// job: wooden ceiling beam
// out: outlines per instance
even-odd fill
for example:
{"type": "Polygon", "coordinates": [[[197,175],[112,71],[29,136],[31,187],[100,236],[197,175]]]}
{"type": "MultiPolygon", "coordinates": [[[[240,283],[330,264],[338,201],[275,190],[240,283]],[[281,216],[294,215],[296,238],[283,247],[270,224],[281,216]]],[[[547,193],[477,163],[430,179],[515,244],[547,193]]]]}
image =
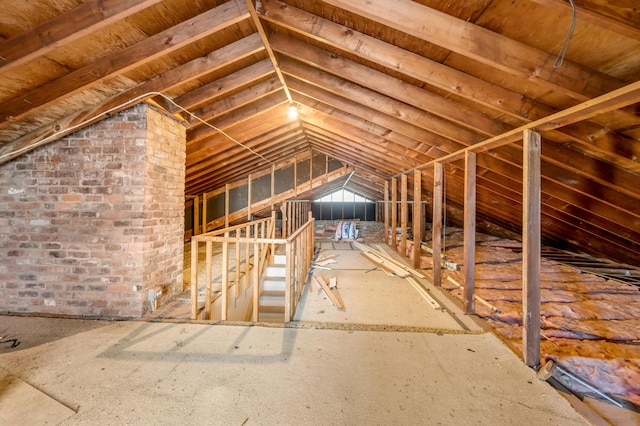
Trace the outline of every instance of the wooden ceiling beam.
{"type": "Polygon", "coordinates": [[[555,54],[532,47],[458,18],[409,0],[397,0],[393,2],[372,3],[368,0],[322,0],[326,3],[362,16],[430,43],[437,45],[505,72],[534,80],[540,85],[582,101],[596,97],[622,87],[623,82],[565,59],[563,66],[558,69],[553,68],[552,58],[555,54]]]}
{"type": "MultiPolygon", "coordinates": [[[[640,241],[640,218],[635,219],[637,227],[630,226],[631,215],[615,207],[603,205],[602,201],[590,194],[581,194],[565,187],[559,187],[559,184],[552,179],[544,177],[542,181],[542,191],[541,195],[543,207],[548,209],[554,215],[568,215],[573,217],[575,221],[587,222],[603,230],[607,229],[621,237],[632,240],[640,241]],[[597,203],[598,207],[592,208],[597,203]],[[605,215],[601,214],[606,211],[605,215]]],[[[522,179],[506,179],[500,174],[489,168],[483,167],[478,170],[479,183],[482,187],[504,195],[511,194],[512,202],[519,206],[522,202],[522,179]]],[[[460,180],[461,189],[464,183],[460,180]]]]}
{"type": "Polygon", "coordinates": [[[440,148],[442,144],[442,138],[416,126],[393,117],[377,112],[366,106],[334,94],[317,87],[294,80],[288,84],[302,104],[315,109],[321,109],[327,114],[331,114],[328,108],[357,117],[362,120],[366,127],[377,129],[376,134],[382,136],[391,132],[398,134],[393,140],[409,149],[437,158],[452,151],[445,151],[440,148]]]}
{"type": "MultiPolygon", "coordinates": [[[[264,113],[273,111],[275,109],[279,109],[285,103],[289,104],[282,91],[276,92],[248,105],[238,108],[231,113],[225,114],[221,111],[221,115],[207,120],[207,123],[219,129],[223,130],[250,121],[264,113]]],[[[218,132],[211,128],[204,125],[187,130],[187,146],[198,143],[202,140],[210,137],[218,132]]]]}
{"type": "MultiPolygon", "coordinates": [[[[493,164],[490,166],[502,172],[503,178],[511,176],[518,176],[521,174],[520,167],[520,163],[522,155],[518,149],[514,150],[512,149],[505,151],[502,149],[495,152],[503,161],[511,159],[512,164],[518,165],[516,169],[512,167],[507,167],[503,164],[493,164]]],[[[585,158],[581,157],[580,164],[575,164],[575,169],[587,171],[592,170],[596,170],[607,175],[616,190],[619,190],[615,187],[617,181],[624,186],[628,176],[626,174],[622,175],[618,179],[614,178],[617,174],[616,169],[612,169],[608,172],[604,173],[602,168],[607,166],[603,164],[596,164],[593,159],[587,157],[585,158]]],[[[554,146],[551,150],[551,157],[560,159],[556,164],[565,166],[574,163],[577,159],[575,152],[571,153],[571,151],[554,146]]],[[[296,87],[296,83],[290,81],[290,87],[296,87]]],[[[313,93],[317,97],[319,92],[313,93]]],[[[550,161],[548,156],[544,156],[550,161]]],[[[306,92],[310,91],[307,87],[306,92]]],[[[353,110],[349,112],[355,113],[353,110]]],[[[570,180],[575,180],[575,176],[574,178],[570,180]]],[[[563,174],[567,174],[565,171],[563,174]]],[[[591,177],[587,175],[587,178],[591,177]]]]}
{"type": "Polygon", "coordinates": [[[375,150],[368,147],[366,141],[361,139],[355,139],[343,137],[341,133],[337,133],[324,127],[322,123],[318,124],[312,121],[304,120],[304,126],[310,139],[316,143],[320,140],[325,142],[325,147],[331,147],[345,154],[342,158],[346,158],[350,163],[362,165],[364,160],[371,165],[373,170],[378,169],[389,173],[395,170],[400,170],[404,168],[402,161],[396,158],[386,158],[375,150]]]}
{"type": "MultiPolygon", "coordinates": [[[[185,108],[190,110],[217,98],[223,97],[243,86],[250,84],[265,78],[274,72],[270,60],[264,60],[245,67],[238,71],[233,73],[190,91],[182,94],[174,99],[177,104],[185,108]]],[[[259,42],[261,48],[263,47],[258,37],[252,34],[252,43],[259,42]]],[[[170,111],[174,114],[177,110],[174,106],[170,111]]],[[[238,57],[240,53],[236,52],[234,56],[238,57]]]]}
{"type": "MultiPolygon", "coordinates": [[[[213,190],[222,187],[227,183],[232,182],[236,182],[240,179],[244,179],[250,174],[254,175],[256,170],[263,170],[265,166],[264,162],[260,162],[255,159],[249,159],[245,166],[236,169],[228,168],[225,170],[213,169],[205,170],[202,178],[192,181],[195,186],[189,188],[198,193],[213,190]]],[[[294,145],[286,145],[283,149],[277,150],[277,156],[271,157],[272,162],[282,161],[282,159],[295,156],[304,152],[306,148],[302,149],[298,146],[294,145]]]]}
{"type": "Polygon", "coordinates": [[[299,111],[305,116],[309,116],[318,114],[322,114],[323,119],[335,126],[339,126],[339,123],[349,126],[353,129],[359,131],[362,136],[368,141],[370,146],[374,146],[402,159],[409,159],[420,162],[427,158],[434,158],[415,148],[416,143],[401,135],[396,134],[388,129],[382,127],[345,112],[339,111],[317,102],[313,107],[308,103],[299,105],[299,111]]]}
{"type": "MultiPolygon", "coordinates": [[[[242,123],[229,129],[225,129],[225,133],[244,145],[245,142],[261,135],[269,135],[273,130],[283,126],[289,126],[293,127],[296,123],[288,119],[285,114],[264,114],[261,116],[257,116],[255,126],[248,123],[242,123]]],[[[187,144],[187,168],[191,164],[196,163],[216,152],[221,141],[228,141],[238,145],[234,142],[229,140],[227,136],[220,133],[216,133],[212,137],[198,143],[197,145],[191,144],[187,144]]]]}
{"type": "Polygon", "coordinates": [[[554,111],[542,112],[541,116],[536,116],[540,103],[527,97],[450,67],[441,63],[403,49],[329,20],[275,0],[261,0],[262,7],[259,11],[262,19],[317,41],[401,73],[453,94],[463,97],[481,105],[509,115],[518,119],[537,119],[554,111]]]}
{"type": "MultiPolygon", "coordinates": [[[[574,240],[573,246],[582,250],[588,249],[574,242],[575,234],[571,239],[567,238],[566,232],[567,228],[575,229],[577,234],[583,234],[576,240],[589,241],[592,250],[595,246],[599,251],[608,246],[619,257],[630,252],[636,253],[640,252],[640,245],[608,230],[604,229],[581,216],[572,216],[561,210],[555,209],[544,203],[541,210],[541,221],[547,238],[551,237],[556,241],[574,240]],[[581,223],[579,229],[575,226],[577,222],[581,223]]],[[[485,214],[499,216],[513,224],[521,225],[521,210],[522,197],[519,191],[508,191],[503,188],[498,191],[491,191],[485,186],[483,190],[477,190],[477,205],[485,214]]],[[[462,205],[463,199],[463,182],[460,177],[447,174],[447,197],[450,202],[454,202],[458,205],[462,205]]],[[[482,185],[487,184],[486,180],[482,185]]]]}
{"type": "Polygon", "coordinates": [[[130,107],[135,104],[157,96],[157,92],[165,92],[215,70],[235,62],[236,58],[241,58],[257,52],[247,40],[249,36],[199,58],[155,76],[136,86],[106,100],[99,104],[75,113],[35,130],[18,139],[3,145],[0,149],[0,165],[24,153],[62,137],[98,121],[106,117],[106,113],[113,114],[130,107]]]}
{"type": "MultiPolygon", "coordinates": [[[[566,239],[565,231],[567,227],[574,228],[576,223],[580,222],[582,230],[590,236],[589,241],[595,240],[606,241],[621,248],[635,240],[628,237],[636,235],[625,230],[628,220],[613,228],[604,226],[609,221],[590,214],[588,206],[584,211],[577,207],[574,212],[567,212],[565,203],[560,203],[561,208],[557,208],[548,202],[550,198],[543,196],[542,213],[545,218],[545,229],[550,229],[548,235],[553,235],[557,238],[566,239]],[[564,225],[558,226],[563,221],[564,225]],[[616,229],[621,233],[615,233],[616,229]]],[[[521,222],[521,206],[522,202],[521,183],[517,183],[509,188],[502,185],[505,181],[484,175],[478,175],[478,206],[485,214],[498,216],[520,226],[521,222]]],[[[464,199],[464,182],[461,174],[453,173],[447,173],[445,182],[447,187],[447,200],[461,206],[464,199]]],[[[426,180],[427,185],[432,185],[432,180],[429,176],[426,180]]]]}
{"type": "MultiPolygon", "coordinates": [[[[318,70],[314,70],[308,66],[301,66],[293,60],[281,60],[284,72],[304,81],[317,85],[330,92],[359,103],[379,112],[399,119],[435,134],[439,139],[441,144],[449,145],[453,151],[475,143],[483,137],[478,134],[461,128],[453,123],[435,116],[417,107],[410,105],[390,96],[381,94],[374,90],[351,83],[345,80],[342,75],[332,76],[325,72],[318,70]]],[[[407,88],[407,95],[412,95],[413,89],[407,88]]]]}
{"type": "MultiPolygon", "coordinates": [[[[204,120],[210,120],[223,114],[227,114],[265,98],[279,92],[281,96],[274,96],[271,98],[278,99],[282,97],[283,91],[278,79],[274,77],[267,80],[261,81],[225,97],[219,99],[213,100],[194,111],[194,113],[204,120]]],[[[195,132],[190,133],[195,135],[195,132]]],[[[201,123],[200,126],[205,125],[201,123]]]]}
{"type": "Polygon", "coordinates": [[[225,115],[226,110],[220,112],[222,117],[216,117],[206,122],[214,127],[203,125],[187,132],[187,155],[204,148],[208,145],[209,141],[219,137],[226,137],[217,130],[218,128],[231,135],[239,129],[251,128],[250,122],[261,125],[268,122],[283,117],[275,117],[275,110],[280,110],[282,105],[286,100],[280,91],[264,97],[259,101],[254,103],[267,108],[257,111],[254,104],[250,104],[225,115]],[[240,120],[234,119],[241,116],[246,119],[240,120]],[[274,114],[273,118],[270,114],[274,114]]]}
{"type": "MultiPolygon", "coordinates": [[[[477,133],[487,136],[502,133],[512,128],[458,102],[450,100],[365,66],[280,34],[276,34],[271,39],[272,47],[278,52],[322,70],[339,76],[344,79],[425,111],[432,115],[430,120],[433,131],[451,136],[460,133],[462,138],[469,134],[477,133]]],[[[466,136],[471,139],[481,137],[480,135],[466,136]]]]}
{"type": "Polygon", "coordinates": [[[270,103],[274,104],[279,102],[284,95],[282,88],[277,78],[275,78],[260,82],[243,90],[236,92],[231,95],[211,102],[192,112],[200,120],[196,120],[198,126],[192,126],[189,130],[189,142],[200,139],[218,131],[216,129],[206,125],[204,122],[211,124],[212,119],[225,114],[233,114],[233,112],[252,105],[259,102],[264,99],[268,99],[270,103]]]}
{"type": "MultiPolygon", "coordinates": [[[[193,191],[198,191],[195,193],[200,193],[221,187],[230,182],[236,182],[240,179],[244,179],[258,169],[264,168],[265,162],[260,163],[255,157],[250,159],[245,165],[232,168],[228,168],[222,171],[218,169],[210,171],[212,172],[204,174],[203,178],[195,181],[197,185],[189,188],[193,191]]],[[[301,143],[297,145],[291,144],[270,149],[275,155],[270,155],[267,151],[264,156],[268,158],[274,163],[301,153],[308,148],[301,143]]]]}
{"type": "MultiPolygon", "coordinates": [[[[453,94],[521,120],[521,124],[545,117],[558,110],[520,94],[490,83],[457,70],[356,31],[328,20],[274,0],[263,0],[260,12],[262,18],[281,27],[291,30],[308,37],[425,82],[453,94]]],[[[626,169],[634,171],[640,166],[635,159],[640,158],[640,141],[635,140],[613,132],[608,124],[604,126],[593,123],[585,122],[556,131],[560,138],[566,137],[580,144],[583,151],[598,151],[603,159],[626,169]]],[[[498,130],[493,136],[503,132],[498,130]]]]}
{"type": "MultiPolygon", "coordinates": [[[[203,175],[196,175],[204,169],[216,168],[215,173],[223,173],[225,168],[233,169],[238,165],[244,164],[248,160],[254,161],[255,155],[250,155],[244,148],[228,143],[221,143],[217,152],[213,153],[197,163],[190,164],[186,170],[187,179],[190,180],[201,177],[203,175]]],[[[291,126],[285,126],[274,131],[274,133],[268,136],[260,136],[244,142],[245,145],[262,154],[268,150],[275,147],[284,146],[294,141],[301,141],[305,136],[297,129],[291,126]]],[[[212,172],[207,172],[210,176],[212,172]]]]}
{"type": "Polygon", "coordinates": [[[341,145],[337,145],[329,138],[324,137],[321,135],[316,135],[312,132],[308,135],[312,148],[315,150],[322,151],[351,165],[358,170],[362,170],[371,175],[384,179],[394,173],[392,170],[388,169],[388,165],[381,167],[377,167],[370,162],[362,159],[361,157],[354,157],[352,150],[345,149],[345,147],[341,145]]]}
{"type": "MultiPolygon", "coordinates": [[[[286,159],[301,153],[308,149],[308,145],[303,137],[299,137],[296,139],[289,139],[286,143],[282,143],[278,146],[273,146],[264,149],[265,157],[269,158],[274,163],[280,162],[286,159]]],[[[237,167],[228,169],[222,173],[215,173],[206,179],[210,184],[223,185],[226,183],[235,181],[239,178],[245,177],[254,172],[261,167],[264,167],[264,161],[262,165],[256,163],[256,159],[249,158],[247,162],[239,165],[237,167]]]]}
{"type": "Polygon", "coordinates": [[[383,185],[384,181],[379,179],[379,184],[377,185],[369,181],[365,178],[359,178],[357,174],[358,170],[354,170],[352,175],[346,175],[343,179],[325,183],[319,188],[313,191],[313,199],[317,200],[338,190],[343,189],[353,192],[366,198],[372,200],[379,200],[382,196],[382,192],[378,189],[383,185]],[[347,186],[344,186],[344,184],[348,178],[347,186]],[[376,185],[376,189],[372,187],[376,185]]]}
{"type": "MultiPolygon", "coordinates": [[[[220,170],[215,160],[208,159],[200,164],[195,165],[192,170],[187,171],[186,180],[186,186],[190,187],[198,185],[201,183],[205,185],[210,185],[209,181],[211,177],[217,177],[226,174],[233,174],[235,169],[231,166],[220,170]]],[[[263,147],[269,148],[272,144],[276,145],[284,141],[295,140],[296,135],[300,135],[299,131],[294,132],[290,130],[280,135],[262,138],[254,141],[247,141],[247,145],[256,147],[256,149],[263,147]]],[[[236,150],[235,155],[243,155],[243,153],[237,151],[237,147],[226,146],[229,151],[236,150]]],[[[251,158],[247,157],[247,161],[255,164],[257,159],[255,157],[251,158]]],[[[233,159],[225,158],[232,163],[233,159]]]]}
{"type": "MultiPolygon", "coordinates": [[[[309,139],[313,150],[326,153],[333,156],[335,158],[341,159],[350,157],[352,155],[345,152],[341,146],[337,146],[327,139],[322,137],[316,137],[310,134],[309,139]]],[[[357,170],[365,174],[378,176],[380,179],[390,175],[388,172],[377,169],[369,164],[369,163],[361,159],[357,159],[349,162],[345,161],[345,162],[352,166],[357,170]]]]}
{"type": "MultiPolygon", "coordinates": [[[[295,93],[305,93],[297,95],[302,102],[310,106],[317,101],[308,99],[306,95],[346,112],[379,124],[390,130],[406,135],[411,139],[424,141],[426,147],[404,145],[410,148],[419,150],[435,158],[454,152],[445,145],[441,147],[441,140],[430,133],[410,124],[384,114],[373,112],[367,114],[367,108],[334,94],[295,79],[289,82],[289,86],[295,93]],[[429,149],[428,144],[432,145],[429,149]]],[[[621,161],[619,157],[613,158],[606,156],[604,165],[596,164],[589,158],[588,163],[592,163],[592,167],[581,167],[582,171],[598,170],[602,173],[611,168],[611,163],[621,167],[621,161]]],[[[630,150],[633,154],[634,148],[640,143],[634,140],[632,144],[625,144],[621,146],[610,141],[605,137],[601,138],[607,141],[607,147],[601,147],[609,152],[630,150]]],[[[564,146],[560,147],[558,143],[551,142],[556,150],[551,151],[550,156],[560,159],[575,156],[576,152],[564,146]]],[[[505,150],[497,150],[497,154],[506,161],[511,161],[512,164],[520,165],[520,152],[513,152],[512,155],[504,154],[505,150]]],[[[638,163],[630,159],[625,162],[624,170],[635,171],[638,167],[638,163]]],[[[396,138],[394,142],[401,143],[408,141],[396,138]]],[[[319,84],[324,80],[316,80],[319,84]]],[[[616,173],[610,174],[613,178],[616,173]]],[[[601,156],[607,155],[601,152],[601,156]]]]}
{"type": "Polygon", "coordinates": [[[396,164],[400,167],[405,167],[410,164],[420,164],[419,159],[406,155],[406,151],[392,143],[367,131],[359,127],[357,123],[349,123],[311,109],[307,107],[301,107],[301,118],[307,129],[310,124],[325,131],[324,135],[334,134],[336,141],[346,141],[347,143],[356,144],[357,149],[370,155],[377,158],[385,159],[396,164]]]}
{"type": "Polygon", "coordinates": [[[107,79],[126,72],[149,62],[214,33],[249,18],[249,14],[244,3],[240,0],[231,1],[172,27],[135,44],[101,58],[86,66],[50,82],[0,105],[0,128],[6,127],[11,121],[23,118],[28,114],[41,110],[52,103],[60,101],[100,83],[107,79]]]}
{"type": "Polygon", "coordinates": [[[376,201],[383,198],[383,191],[380,189],[384,187],[384,181],[378,177],[376,177],[376,181],[371,181],[368,176],[364,176],[360,177],[357,170],[344,188],[364,196],[369,199],[376,201]]]}
{"type": "Polygon", "coordinates": [[[283,75],[278,64],[278,62],[272,49],[267,35],[257,14],[256,9],[252,0],[246,0],[246,4],[251,16],[253,23],[262,40],[269,57],[272,63],[273,67],[285,93],[289,103],[294,103],[290,93],[283,75]]]}
{"type": "Polygon", "coordinates": [[[41,24],[30,30],[0,42],[0,73],[5,73],[15,68],[75,41],[91,33],[95,32],[127,17],[161,2],[163,0],[89,0],[84,3],[41,24]]]}
{"type": "MultiPolygon", "coordinates": [[[[640,80],[609,93],[533,122],[527,124],[472,146],[463,149],[439,159],[437,161],[445,162],[461,158],[467,150],[478,153],[490,150],[521,140],[524,130],[531,129],[540,132],[552,130],[584,120],[587,120],[593,116],[640,102],[640,80]]],[[[424,164],[421,168],[430,166],[430,164],[424,164]]]]}

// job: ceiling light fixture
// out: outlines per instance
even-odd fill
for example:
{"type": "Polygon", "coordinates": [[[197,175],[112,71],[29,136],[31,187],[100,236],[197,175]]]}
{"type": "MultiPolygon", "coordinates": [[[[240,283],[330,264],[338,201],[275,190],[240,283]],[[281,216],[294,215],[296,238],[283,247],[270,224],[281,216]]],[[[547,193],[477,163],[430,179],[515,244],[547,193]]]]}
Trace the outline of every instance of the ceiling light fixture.
{"type": "Polygon", "coordinates": [[[297,106],[293,103],[292,102],[289,106],[288,111],[288,117],[293,120],[298,118],[298,111],[297,106]]]}

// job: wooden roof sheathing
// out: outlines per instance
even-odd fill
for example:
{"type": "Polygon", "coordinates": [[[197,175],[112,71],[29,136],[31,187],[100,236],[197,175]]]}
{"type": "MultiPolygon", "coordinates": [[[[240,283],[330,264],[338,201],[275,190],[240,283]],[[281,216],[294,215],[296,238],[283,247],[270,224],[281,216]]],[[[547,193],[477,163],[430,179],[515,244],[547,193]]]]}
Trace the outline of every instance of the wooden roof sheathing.
{"type": "MultiPolygon", "coordinates": [[[[640,12],[633,2],[576,1],[575,26],[562,66],[553,65],[572,24],[574,10],[563,0],[378,1],[352,0],[258,0],[36,0],[29,2],[9,2],[0,13],[0,164],[102,116],[137,102],[152,102],[188,122],[186,189],[191,194],[206,192],[313,149],[355,167],[349,183],[354,191],[380,200],[387,179],[478,143],[640,81],[640,12]],[[286,115],[290,100],[298,107],[299,117],[292,121],[286,115]]],[[[640,265],[640,100],[634,90],[623,105],[562,126],[542,128],[542,230],[547,243],[640,265]]],[[[478,154],[478,219],[515,232],[520,231],[522,211],[522,149],[517,141],[478,154]]],[[[446,192],[451,223],[456,221],[463,205],[463,164],[459,159],[446,164],[446,192]]],[[[431,168],[423,168],[424,197],[428,199],[433,182],[431,168]]]]}

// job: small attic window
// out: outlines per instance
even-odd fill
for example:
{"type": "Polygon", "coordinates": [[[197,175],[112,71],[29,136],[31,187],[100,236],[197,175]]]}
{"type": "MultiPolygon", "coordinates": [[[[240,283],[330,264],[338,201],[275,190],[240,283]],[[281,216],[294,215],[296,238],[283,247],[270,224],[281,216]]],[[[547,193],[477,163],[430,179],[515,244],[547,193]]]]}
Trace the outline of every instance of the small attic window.
{"type": "Polygon", "coordinates": [[[313,201],[318,202],[375,202],[360,195],[354,193],[349,190],[341,189],[313,201]]]}

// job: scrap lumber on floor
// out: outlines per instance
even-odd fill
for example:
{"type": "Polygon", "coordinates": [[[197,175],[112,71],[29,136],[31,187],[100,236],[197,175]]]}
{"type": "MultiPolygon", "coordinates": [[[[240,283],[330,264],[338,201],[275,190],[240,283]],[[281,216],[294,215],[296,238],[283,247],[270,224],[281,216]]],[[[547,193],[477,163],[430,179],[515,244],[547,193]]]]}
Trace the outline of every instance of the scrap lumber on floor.
{"type": "Polygon", "coordinates": [[[410,276],[406,278],[409,283],[416,289],[423,299],[435,309],[441,309],[440,304],[434,299],[429,294],[413,277],[410,276]]]}
{"type": "Polygon", "coordinates": [[[336,292],[332,291],[332,290],[326,282],[323,277],[319,276],[313,275],[313,279],[318,283],[324,292],[333,304],[339,310],[344,311],[345,307],[341,297],[338,292],[336,296],[337,288],[336,292]]]}

